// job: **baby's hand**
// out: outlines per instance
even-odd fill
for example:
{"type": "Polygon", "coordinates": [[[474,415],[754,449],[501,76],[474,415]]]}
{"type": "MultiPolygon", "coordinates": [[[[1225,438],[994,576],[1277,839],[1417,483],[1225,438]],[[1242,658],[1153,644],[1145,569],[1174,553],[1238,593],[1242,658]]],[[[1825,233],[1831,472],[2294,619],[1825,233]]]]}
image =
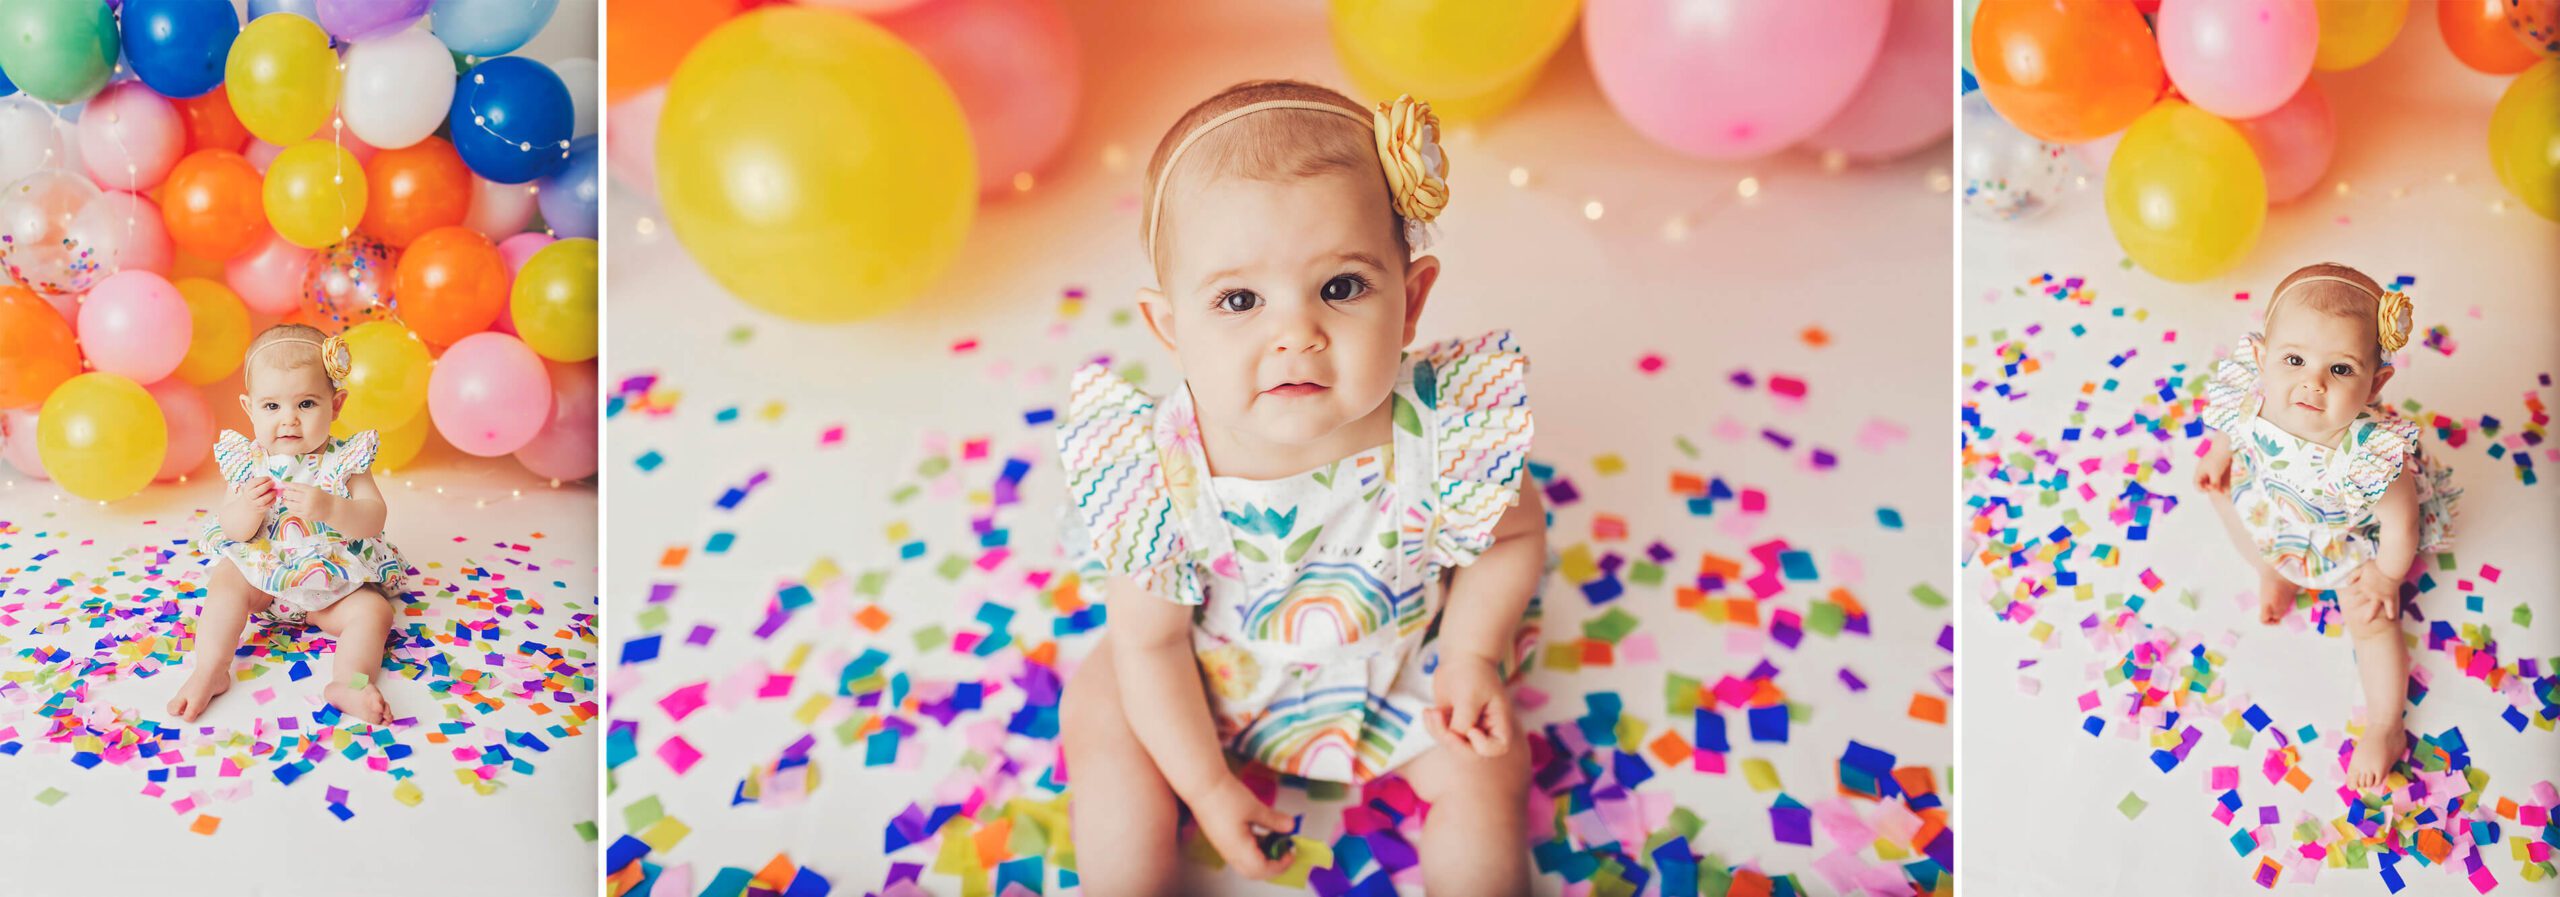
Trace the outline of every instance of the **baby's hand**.
{"type": "Polygon", "coordinates": [[[2366,621],[2397,620],[2399,615],[2398,584],[2375,561],[2366,561],[2357,571],[2340,596],[2347,612],[2366,621]]]}
{"type": "Polygon", "coordinates": [[[273,508],[279,499],[279,495],[272,480],[264,478],[257,478],[237,485],[232,489],[229,504],[231,510],[264,515],[273,508]]]}
{"type": "Polygon", "coordinates": [[[1497,665],[1488,658],[1443,653],[1440,665],[1432,674],[1435,707],[1425,713],[1426,726],[1445,746],[1472,750],[1480,756],[1489,758],[1504,755],[1516,739],[1517,731],[1507,690],[1497,665]]]}
{"type": "Polygon", "coordinates": [[[309,519],[326,521],[331,515],[334,498],[331,494],[313,485],[298,483],[284,483],[278,489],[279,496],[286,507],[309,519]]]}
{"type": "Polygon", "coordinates": [[[1257,827],[1264,832],[1286,833],[1294,826],[1291,818],[1259,800],[1242,782],[1231,775],[1214,790],[1190,805],[1199,829],[1223,858],[1241,874],[1255,880],[1267,879],[1288,869],[1290,853],[1265,854],[1257,827]]]}
{"type": "Polygon", "coordinates": [[[2233,454],[2227,443],[2218,440],[2199,462],[2194,482],[2201,491],[2212,494],[2224,494],[2228,492],[2233,454]]]}

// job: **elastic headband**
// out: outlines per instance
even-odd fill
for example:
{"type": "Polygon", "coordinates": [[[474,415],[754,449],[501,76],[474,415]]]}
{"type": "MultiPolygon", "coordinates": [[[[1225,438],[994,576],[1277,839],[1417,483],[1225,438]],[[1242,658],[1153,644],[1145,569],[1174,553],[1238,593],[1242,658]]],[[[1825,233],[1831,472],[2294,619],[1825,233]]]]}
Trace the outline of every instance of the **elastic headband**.
{"type": "Polygon", "coordinates": [[[252,350],[244,361],[254,360],[259,354],[277,345],[294,344],[310,345],[318,349],[321,355],[322,365],[334,389],[342,389],[351,367],[351,355],[341,336],[331,335],[320,342],[300,337],[288,337],[271,340],[252,350]]]}
{"type": "Polygon", "coordinates": [[[1380,103],[1369,117],[1332,103],[1303,100],[1266,100],[1232,109],[1194,127],[1172,148],[1157,176],[1146,217],[1145,249],[1152,259],[1166,189],[1182,155],[1210,131],[1246,115],[1273,109],[1299,109],[1333,113],[1371,126],[1396,213],[1405,221],[1407,242],[1417,252],[1430,236],[1424,226],[1437,217],[1447,202],[1446,158],[1437,141],[1438,120],[1426,104],[1403,94],[1393,101],[1380,103]]]}
{"type": "Polygon", "coordinates": [[[2395,290],[2380,292],[2356,280],[2336,275],[2318,274],[2299,278],[2288,284],[2269,300],[2265,317],[2270,323],[2280,300],[2303,284],[2324,281],[2347,285],[2375,300],[2377,304],[2376,318],[2379,343],[2386,359],[2405,345],[2412,329],[2412,302],[2405,294],[2395,290]]]}

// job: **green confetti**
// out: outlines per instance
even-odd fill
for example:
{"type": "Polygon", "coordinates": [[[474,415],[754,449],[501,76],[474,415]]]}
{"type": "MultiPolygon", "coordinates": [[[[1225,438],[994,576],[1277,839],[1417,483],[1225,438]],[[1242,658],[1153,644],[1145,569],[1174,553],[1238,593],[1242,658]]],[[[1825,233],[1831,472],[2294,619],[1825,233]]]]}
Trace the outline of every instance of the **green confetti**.
{"type": "Polygon", "coordinates": [[[2129,820],[2138,818],[2147,808],[2148,804],[2136,794],[2129,792],[2118,805],[2117,809],[2129,820]]]}
{"type": "Polygon", "coordinates": [[[358,691],[364,691],[370,684],[370,678],[369,674],[359,673],[353,678],[349,684],[351,690],[358,691]]]}
{"type": "Polygon", "coordinates": [[[594,820],[587,820],[576,823],[573,827],[579,834],[584,842],[593,843],[597,840],[598,830],[594,820]]]}
{"type": "Polygon", "coordinates": [[[1917,602],[1926,607],[1935,608],[1947,607],[1948,599],[1932,586],[1926,583],[1913,586],[1911,594],[1917,602]]]}
{"type": "Polygon", "coordinates": [[[58,805],[68,794],[54,787],[48,787],[34,797],[38,802],[48,806],[58,805]]]}
{"type": "Polygon", "coordinates": [[[1613,607],[1599,617],[1584,621],[1582,630],[1584,637],[1603,641],[1614,645],[1619,643],[1640,624],[1634,616],[1624,612],[1621,608],[1613,607]]]}

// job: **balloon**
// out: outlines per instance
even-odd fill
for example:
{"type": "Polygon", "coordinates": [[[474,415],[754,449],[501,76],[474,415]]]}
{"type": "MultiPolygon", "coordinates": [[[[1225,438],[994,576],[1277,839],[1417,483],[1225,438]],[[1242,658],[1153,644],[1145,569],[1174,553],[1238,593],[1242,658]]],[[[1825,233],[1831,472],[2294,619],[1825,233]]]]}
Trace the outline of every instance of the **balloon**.
{"type": "Polygon", "coordinates": [[[40,481],[49,479],[43,468],[38,447],[37,414],[32,410],[0,410],[0,458],[29,478],[40,481]]]}
{"type": "Polygon", "coordinates": [[[1650,140],[1691,156],[1727,160],[1760,157],[1810,136],[1850,102],[1879,53],[1891,9],[1890,0],[1828,4],[1768,3],[1757,0],[1709,0],[1681,5],[1665,0],[1591,0],[1582,31],[1599,87],[1619,114],[1650,140]]]}
{"type": "Polygon", "coordinates": [[[611,115],[605,129],[607,136],[604,146],[608,169],[616,181],[650,199],[656,198],[656,132],[665,101],[664,88],[653,87],[612,107],[611,115]]]}
{"type": "Polygon", "coordinates": [[[292,313],[298,306],[307,273],[316,254],[293,244],[267,230],[249,252],[228,260],[223,277],[248,307],[262,315],[281,316],[292,313]]]}
{"type": "Polygon", "coordinates": [[[598,351],[598,243],[592,239],[562,239],[535,252],[518,274],[512,292],[513,319],[525,343],[538,354],[555,361],[580,362],[594,358],[598,351]]]}
{"type": "Polygon", "coordinates": [[[273,161],[282,153],[283,147],[253,139],[243,152],[244,158],[248,159],[260,173],[262,178],[272,165],[273,161]]]}
{"type": "Polygon", "coordinates": [[[515,51],[531,40],[551,18],[558,0],[434,0],[432,28],[435,36],[456,53],[485,57],[499,56],[515,51]]]}
{"type": "Polygon", "coordinates": [[[277,233],[297,245],[314,249],[345,241],[362,219],[368,198],[368,184],[361,164],[349,151],[327,142],[312,140],[287,148],[269,167],[262,190],[267,220],[277,233]]]}
{"type": "Polygon", "coordinates": [[[76,128],[81,144],[83,166],[94,181],[103,188],[132,191],[148,190],[162,182],[183,151],[184,127],[180,115],[172,105],[141,82],[119,82],[92,98],[76,128]]]}
{"type": "Polygon", "coordinates": [[[606,17],[606,47],[614,63],[605,73],[607,102],[618,105],[639,92],[666,83],[693,45],[737,13],[740,0],[620,0],[619,14],[606,17]]]}
{"type": "Polygon", "coordinates": [[[251,337],[248,310],[231,289],[213,280],[190,277],[175,281],[173,285],[183,300],[191,326],[191,341],[174,373],[176,378],[190,384],[203,385],[221,381],[239,368],[251,337]]]}
{"type": "Polygon", "coordinates": [[[2154,105],[2165,85],[2158,46],[2140,14],[2127,3],[2072,0],[1983,0],[1974,23],[1974,65],[1983,91],[2004,117],[2021,130],[2044,141],[2069,145],[2120,131],[2154,105]]]}
{"type": "Polygon", "coordinates": [[[529,182],[559,168],[569,151],[575,112],[567,88],[556,75],[540,63],[521,57],[500,57],[479,63],[464,73],[455,90],[449,112],[450,136],[464,161],[480,176],[509,185],[529,182]]]}
{"type": "Polygon", "coordinates": [[[448,349],[434,367],[428,391],[428,409],[437,430],[448,443],[469,454],[488,457],[511,453],[526,446],[550,419],[552,398],[550,380],[540,358],[514,337],[491,333],[470,335],[448,349]]]}
{"type": "Polygon", "coordinates": [[[108,5],[100,0],[14,0],[0,4],[0,43],[11,50],[0,54],[0,73],[31,97],[53,104],[72,104],[88,99],[106,85],[120,54],[116,18],[108,5]]]}
{"type": "Polygon", "coordinates": [[[109,501],[129,497],[147,486],[162,464],[169,441],[166,422],[152,396],[133,380],[109,372],[92,372],[69,379],[44,402],[37,416],[37,442],[43,468],[68,492],[90,500],[109,501]]]}
{"type": "Polygon", "coordinates": [[[2467,66],[2484,73],[2501,75],[2521,72],[2540,58],[2533,49],[2520,41],[2508,24],[2505,0],[2441,0],[2435,4],[2441,34],[2454,55],[2467,66]]]}
{"type": "Polygon", "coordinates": [[[63,382],[80,373],[83,365],[72,326],[54,308],[34,293],[20,286],[0,284],[0,409],[29,408],[42,401],[63,382]]]}
{"type": "Polygon", "coordinates": [[[162,211],[149,199],[137,194],[120,191],[105,191],[86,205],[75,219],[68,233],[75,239],[99,247],[101,272],[145,271],[166,276],[173,260],[171,241],[164,224],[162,211]]]}
{"type": "Polygon", "coordinates": [[[217,87],[224,75],[224,62],[242,26],[237,13],[228,3],[210,3],[199,0],[127,0],[122,7],[122,50],[130,68],[151,90],[172,98],[198,97],[217,87]]]}
{"type": "Polygon", "coordinates": [[[410,30],[356,43],[345,51],[345,84],[341,112],[346,128],[370,144],[387,149],[405,148],[432,135],[446,120],[456,82],[453,60],[442,44],[426,32],[410,30]]]}
{"type": "Polygon", "coordinates": [[[146,387],[162,418],[166,435],[166,448],[152,479],[162,482],[172,481],[193,471],[210,456],[215,434],[213,415],[199,387],[172,377],[146,387]]]}
{"type": "Polygon", "coordinates": [[[488,328],[508,299],[510,278],[503,257],[486,237],[458,225],[431,230],[410,244],[399,260],[393,293],[399,300],[399,318],[421,339],[431,345],[447,345],[488,328]]]}
{"type": "Polygon", "coordinates": [[[924,0],[801,0],[804,4],[836,8],[866,16],[874,16],[887,13],[893,13],[912,8],[924,0]]]}
{"type": "Polygon", "coordinates": [[[2407,16],[2409,0],[2318,0],[2318,47],[2316,65],[2322,71],[2336,71],[2360,66],[2373,59],[2389,46],[2407,16]]]}
{"type": "Polygon", "coordinates": [[[573,112],[572,138],[595,134],[599,127],[599,67],[594,60],[586,58],[573,58],[559,61],[552,66],[555,74],[561,78],[571,97],[573,112]]]}
{"type": "Polygon", "coordinates": [[[1450,0],[1332,0],[1330,22],[1336,56],[1362,93],[1387,98],[1406,93],[1430,102],[1436,114],[1450,121],[1482,119],[1519,100],[1574,26],[1577,0],[1529,0],[1495,4],[1450,0]]]}
{"type": "Polygon", "coordinates": [[[100,194],[86,177],[60,168],[40,171],[0,190],[0,239],[0,265],[18,283],[48,297],[84,292],[113,271],[105,267],[112,259],[114,247],[96,245],[83,239],[86,235],[77,223],[80,215],[100,194]]]}
{"type": "Polygon", "coordinates": [[[820,10],[770,6],[733,19],[696,46],[670,84],[658,135],[659,184],[669,226],[695,260],[732,294],[779,316],[810,321],[844,320],[876,314],[905,303],[940,275],[957,253],[973,215],[976,196],[974,153],[959,104],[925,61],[888,33],[860,19],[820,10]],[[734,188],[743,182],[765,186],[751,194],[734,188]]]}
{"type": "Polygon", "coordinates": [[[424,410],[434,363],[426,346],[397,321],[377,320],[356,325],[343,333],[351,364],[344,384],[348,396],[336,419],[353,429],[382,429],[403,423],[424,410]]]}
{"type": "Polygon", "coordinates": [[[2156,25],[2161,63],[2174,84],[2190,103],[2224,118],[2246,118],[2268,114],[2291,98],[2308,78],[2322,32],[2321,12],[2312,0],[2165,0],[2156,25]]]}
{"type": "Polygon", "coordinates": [[[1862,161],[1881,161],[1919,150],[1944,138],[1953,127],[1943,112],[1953,97],[1954,85],[1944,76],[1952,55],[1945,38],[1955,11],[1943,0],[1895,0],[1884,42],[1876,61],[1848,105],[1805,141],[1808,145],[1862,161]]]}
{"type": "Polygon", "coordinates": [[[535,211],[537,203],[534,187],[501,184],[474,175],[469,209],[464,220],[464,225],[494,240],[524,232],[535,211]]]}
{"type": "Polygon", "coordinates": [[[372,428],[350,427],[343,415],[333,420],[330,429],[332,437],[349,438],[364,429],[374,429],[379,438],[373,464],[374,471],[386,471],[407,468],[423,447],[426,435],[433,428],[423,407],[406,422],[389,428],[372,428]]]}
{"type": "Polygon", "coordinates": [[[557,480],[575,480],[593,475],[598,469],[598,385],[594,364],[545,363],[552,391],[549,418],[531,441],[515,452],[516,459],[535,475],[557,480]]]}
{"type": "Polygon", "coordinates": [[[236,116],[253,135],[271,144],[288,145],[306,140],[328,122],[339,97],[342,76],[328,36],[315,21],[296,15],[265,15],[250,22],[235,40],[226,64],[224,81],[236,116]]]}
{"type": "Polygon", "coordinates": [[[78,335],[93,368],[143,382],[155,382],[172,374],[186,354],[192,331],[186,304],[176,289],[159,275],[132,270],[104,279],[86,295],[78,311],[78,335]]]}
{"type": "Polygon", "coordinates": [[[177,100],[173,103],[180,113],[186,129],[186,144],[188,154],[210,148],[237,152],[244,148],[250,140],[249,132],[240,122],[231,107],[227,91],[219,85],[199,97],[177,100]]]}
{"type": "Polygon", "coordinates": [[[28,176],[46,168],[63,166],[69,161],[52,113],[36,100],[23,96],[0,97],[0,188],[5,188],[28,176]]]}
{"type": "Polygon", "coordinates": [[[2505,16],[2513,34],[2525,45],[2544,57],[2560,58],[2560,0],[2507,0],[2508,6],[2505,16]]]}
{"type": "Polygon", "coordinates": [[[595,237],[599,235],[599,204],[601,193],[599,150],[595,136],[578,138],[566,165],[540,181],[536,197],[543,219],[553,233],[561,237],[595,237]]]}
{"type": "Polygon", "coordinates": [[[2337,129],[2328,103],[2317,81],[2306,81],[2295,97],[2267,116],[2232,121],[2247,139],[2265,174],[2269,203],[2282,204],[2305,195],[2322,179],[2332,159],[2337,129]]]}
{"type": "Polygon", "coordinates": [[[369,196],[360,229],[393,246],[406,246],[419,235],[437,228],[462,224],[469,213],[474,180],[467,166],[443,138],[429,137],[403,148],[381,151],[366,167],[369,196]]]}
{"type": "Polygon", "coordinates": [[[318,22],[325,31],[343,41],[356,42],[385,38],[400,33],[425,16],[428,6],[427,0],[317,0],[315,7],[318,22]]]}
{"type": "Polygon", "coordinates": [[[2560,60],[2545,60],[2530,68],[2509,85],[2494,108],[2489,123],[2489,152],[2499,180],[2531,209],[2546,218],[2560,220],[2560,117],[2551,113],[2560,107],[2560,60]]]}
{"type": "Polygon", "coordinates": [[[303,305],[324,329],[340,329],[360,323],[394,317],[398,309],[394,287],[397,268],[397,255],[379,241],[359,235],[311,256],[300,283],[303,305]]]}
{"type": "Polygon", "coordinates": [[[1010,192],[1015,175],[1042,170],[1062,146],[1074,122],[1081,90],[1081,65],[1073,28],[1053,0],[940,0],[879,18],[875,21],[919,53],[943,76],[967,117],[977,157],[977,179],[981,193],[1010,192]]]}
{"type": "Polygon", "coordinates": [[[497,248],[509,267],[511,278],[521,277],[521,269],[536,252],[558,240],[551,235],[537,232],[527,232],[510,237],[498,243],[497,248]]]}
{"type": "Polygon", "coordinates": [[[2110,164],[2104,187],[2107,216],[2118,242],[2135,263],[2163,279],[2181,282],[2199,281],[2229,270],[2253,245],[2266,215],[2266,180],[2247,141],[2236,127],[2187,103],[2171,100],[2144,114],[2127,130],[2110,164]]]}
{"type": "Polygon", "coordinates": [[[315,23],[318,21],[317,0],[249,0],[247,6],[249,19],[253,21],[258,18],[274,13],[285,13],[302,17],[315,23]]]}
{"type": "Polygon", "coordinates": [[[1959,38],[1956,51],[1961,72],[1970,77],[1974,74],[1973,59],[1973,24],[1982,0],[1963,0],[1959,16],[1959,38]]]}
{"type": "Polygon", "coordinates": [[[1961,200],[1965,212],[1989,220],[2017,220],[2041,214],[2059,201],[2071,174],[2063,160],[2064,147],[2039,141],[2005,122],[1978,91],[1962,97],[1961,200]]]}
{"type": "Polygon", "coordinates": [[[212,260],[231,260],[255,248],[271,233],[266,224],[262,190],[263,178],[252,164],[234,151],[205,148],[180,159],[164,183],[163,224],[179,250],[212,260]]]}

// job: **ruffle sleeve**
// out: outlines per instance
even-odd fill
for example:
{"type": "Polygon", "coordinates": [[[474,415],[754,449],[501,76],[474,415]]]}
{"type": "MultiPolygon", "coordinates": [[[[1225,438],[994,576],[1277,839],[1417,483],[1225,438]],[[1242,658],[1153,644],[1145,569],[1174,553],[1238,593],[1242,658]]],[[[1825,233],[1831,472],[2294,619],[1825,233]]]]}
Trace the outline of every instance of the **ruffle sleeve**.
{"type": "Polygon", "coordinates": [[[245,482],[258,472],[261,453],[250,438],[233,430],[225,429],[217,438],[213,451],[220,473],[226,482],[235,485],[245,482]]]}
{"type": "Polygon", "coordinates": [[[1083,366],[1074,377],[1069,407],[1057,439],[1068,485],[1072,519],[1083,531],[1084,545],[1069,544],[1089,570],[1128,576],[1141,586],[1177,603],[1198,605],[1204,599],[1196,585],[1183,575],[1185,547],[1154,432],[1157,402],[1122,379],[1104,363],[1083,366]]]}
{"type": "Polygon", "coordinates": [[[2348,456],[2340,461],[2345,464],[2343,494],[2360,508],[2370,508],[2409,467],[2408,462],[2418,443],[2419,431],[2417,423],[2395,416],[2386,416],[2366,423],[2360,436],[2348,450],[2348,456]]]}
{"type": "Polygon", "coordinates": [[[379,445],[379,436],[376,430],[362,430],[336,442],[331,448],[324,470],[323,482],[343,492],[345,482],[354,476],[368,472],[376,457],[379,445]]]}
{"type": "Polygon", "coordinates": [[[1447,341],[1411,353],[1411,406],[1397,408],[1397,426],[1423,432],[1430,447],[1436,524],[1429,542],[1430,562],[1440,566],[1465,566],[1491,546],[1496,525],[1518,499],[1534,428],[1526,388],[1527,357],[1507,331],[1498,331],[1474,338],[1447,341]]]}
{"type": "Polygon", "coordinates": [[[2260,338],[2254,333],[2240,339],[2230,356],[2217,364],[2206,388],[2207,403],[2203,412],[2203,419],[2207,425],[2226,434],[2236,435],[2256,393],[2262,344],[2260,338]]]}

